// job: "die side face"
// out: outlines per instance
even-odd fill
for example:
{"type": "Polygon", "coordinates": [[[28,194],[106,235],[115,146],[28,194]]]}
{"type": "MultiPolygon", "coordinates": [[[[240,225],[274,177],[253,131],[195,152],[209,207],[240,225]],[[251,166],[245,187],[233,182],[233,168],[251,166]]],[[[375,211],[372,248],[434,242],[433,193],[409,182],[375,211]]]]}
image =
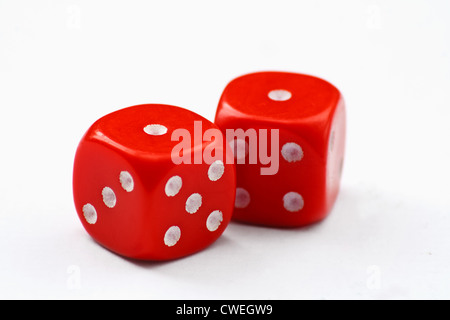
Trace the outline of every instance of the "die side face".
{"type": "MultiPolygon", "coordinates": [[[[261,129],[270,131],[275,129],[279,130],[278,171],[273,175],[261,175],[262,163],[252,164],[247,153],[241,164],[237,163],[237,182],[236,205],[233,217],[238,220],[256,224],[285,227],[306,225],[323,219],[331,209],[338,193],[345,141],[345,109],[343,101],[338,90],[326,81],[310,76],[288,73],[266,72],[242,76],[230,82],[223,92],[218,108],[215,121],[222,130],[242,128],[246,130],[253,128],[258,134],[261,129]]],[[[231,146],[246,144],[233,140],[231,146]]],[[[245,137],[246,141],[250,144],[250,137],[245,137]]]]}
{"type": "MultiPolygon", "coordinates": [[[[267,166],[260,163],[254,164],[249,164],[249,153],[245,158],[245,164],[236,164],[237,182],[236,205],[232,218],[240,221],[271,226],[288,226],[305,225],[318,220],[325,209],[325,199],[324,184],[319,182],[325,179],[325,172],[321,163],[321,159],[312,146],[296,134],[284,129],[280,129],[279,171],[273,175],[261,175],[261,168],[267,166]],[[307,201],[312,198],[315,201],[307,201]]],[[[235,123],[229,125],[237,125],[235,123]]]]}
{"type": "Polygon", "coordinates": [[[217,180],[211,180],[208,174],[212,165],[189,165],[181,164],[169,170],[156,188],[152,195],[152,215],[148,217],[148,225],[153,224],[152,232],[147,234],[148,238],[145,242],[158,244],[159,259],[168,259],[173,256],[182,256],[199,251],[215,241],[223,233],[231,218],[233,210],[236,183],[234,166],[224,164],[223,173],[216,176],[217,180]],[[157,228],[155,222],[159,217],[162,217],[157,228]],[[170,237],[180,235],[178,240],[170,237]],[[160,241],[164,238],[164,243],[160,241]]]}
{"type": "Polygon", "coordinates": [[[88,233],[98,242],[110,250],[123,254],[133,251],[135,247],[139,247],[139,240],[142,235],[142,230],[138,230],[134,225],[141,222],[141,218],[144,214],[144,200],[147,194],[140,181],[137,173],[127,160],[109,147],[84,138],[79,145],[74,165],[73,186],[75,206],[81,222],[88,233]],[[130,176],[133,182],[126,182],[122,185],[120,177],[124,175],[126,171],[130,176]]]}
{"type": "Polygon", "coordinates": [[[346,118],[344,101],[341,100],[336,109],[332,119],[332,122],[328,136],[326,179],[327,189],[326,191],[328,195],[327,200],[327,211],[331,210],[339,192],[341,179],[343,171],[344,162],[346,131],[346,118]]]}
{"type": "MultiPolygon", "coordinates": [[[[230,220],[233,208],[235,189],[235,167],[225,162],[190,164],[175,164],[171,158],[171,152],[178,141],[171,141],[171,133],[177,129],[194,130],[194,121],[202,121],[202,132],[211,128],[218,128],[214,124],[189,111],[171,106],[155,105],[144,105],[124,109],[106,116],[96,122],[88,131],[81,141],[75,158],[73,184],[75,205],[80,219],[87,232],[98,242],[105,247],[119,254],[132,258],[150,260],[166,260],[182,257],[198,251],[208,246],[222,234],[230,220]]],[[[183,150],[188,154],[212,146],[221,151],[230,158],[231,150],[225,144],[214,141],[207,143],[200,141],[199,145],[192,141],[192,148],[183,150]]]]}

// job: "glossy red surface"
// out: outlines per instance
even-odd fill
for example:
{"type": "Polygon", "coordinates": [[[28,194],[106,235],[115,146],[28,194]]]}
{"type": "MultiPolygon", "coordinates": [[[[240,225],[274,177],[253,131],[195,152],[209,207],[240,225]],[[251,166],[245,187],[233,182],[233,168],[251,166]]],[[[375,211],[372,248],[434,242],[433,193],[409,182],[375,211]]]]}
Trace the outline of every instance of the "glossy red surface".
{"type": "Polygon", "coordinates": [[[268,166],[261,163],[249,164],[249,156],[245,160],[245,164],[237,164],[237,186],[247,197],[248,206],[238,205],[233,214],[234,219],[250,223],[272,226],[288,227],[303,226],[322,220],[331,210],[338,194],[344,157],[346,128],[345,121],[345,107],[342,95],[334,86],[322,79],[307,75],[282,72],[260,72],[241,76],[231,81],[223,91],[216,114],[215,122],[225,134],[226,129],[256,129],[279,130],[279,157],[279,171],[274,175],[261,175],[260,168],[268,166]],[[301,160],[287,161],[281,151],[284,145],[293,154],[302,154],[301,160]],[[295,145],[294,150],[287,147],[295,145]],[[301,151],[297,151],[298,145],[301,151]]]}
{"type": "Polygon", "coordinates": [[[208,173],[210,165],[204,162],[200,164],[176,164],[172,162],[171,151],[180,141],[172,141],[171,136],[175,129],[187,129],[192,135],[192,147],[183,151],[193,156],[194,151],[212,147],[222,150],[227,157],[232,157],[231,151],[225,142],[194,140],[194,121],[201,121],[202,126],[201,133],[213,128],[218,129],[213,123],[190,111],[179,107],[164,105],[141,105],[123,109],[109,114],[95,122],[86,133],[79,144],[75,158],[73,176],[73,189],[75,205],[81,222],[88,233],[101,245],[119,254],[132,258],[148,260],[165,260],[179,258],[196,252],[210,245],[222,234],[228,224],[232,214],[235,192],[235,166],[224,161],[223,175],[215,181],[209,180],[208,173]],[[197,211],[190,213],[186,210],[187,199],[194,193],[201,194],[202,202],[197,211]],[[180,177],[182,182],[179,190],[167,192],[167,182],[174,176],[180,177]],[[132,178],[133,186],[124,186],[120,175],[126,171],[132,178]],[[162,125],[149,128],[159,135],[145,133],[144,128],[153,124],[162,125]],[[96,209],[96,219],[90,217],[88,207],[96,209]],[[217,214],[208,220],[213,211],[221,211],[218,218],[217,214]],[[111,197],[116,201],[112,207],[111,197]],[[108,194],[110,188],[115,195],[108,194]]]}

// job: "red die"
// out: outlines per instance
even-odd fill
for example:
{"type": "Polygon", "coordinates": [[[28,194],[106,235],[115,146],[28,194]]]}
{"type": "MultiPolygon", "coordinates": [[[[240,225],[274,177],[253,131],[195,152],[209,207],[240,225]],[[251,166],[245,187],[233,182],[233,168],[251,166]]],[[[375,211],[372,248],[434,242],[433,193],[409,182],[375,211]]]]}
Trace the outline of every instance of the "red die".
{"type": "Polygon", "coordinates": [[[323,219],[331,209],[338,194],[343,162],[345,143],[345,110],[344,101],[339,91],[331,84],[321,79],[308,75],[280,72],[261,72],[242,76],[230,82],[222,94],[216,115],[215,122],[222,130],[234,148],[237,166],[237,187],[234,218],[245,222],[273,226],[303,226],[323,219]]]}
{"type": "Polygon", "coordinates": [[[208,246],[220,236],[228,224],[232,214],[236,187],[235,167],[228,159],[234,157],[220,131],[213,123],[190,111],[178,107],[163,105],[141,105],[123,109],[109,114],[95,122],[81,140],[75,157],[73,177],[73,188],[75,205],[80,219],[87,232],[101,245],[121,255],[137,259],[154,260],[174,259],[194,253],[208,246]]]}

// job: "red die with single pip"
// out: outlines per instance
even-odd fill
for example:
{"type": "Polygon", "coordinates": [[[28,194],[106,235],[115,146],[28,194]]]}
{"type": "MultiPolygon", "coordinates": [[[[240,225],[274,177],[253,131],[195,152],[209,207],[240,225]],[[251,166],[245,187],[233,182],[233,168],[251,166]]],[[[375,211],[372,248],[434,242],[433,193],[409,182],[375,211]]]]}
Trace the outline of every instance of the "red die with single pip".
{"type": "Polygon", "coordinates": [[[307,75],[283,72],[261,72],[244,75],[235,79],[228,84],[221,97],[216,114],[215,122],[222,130],[233,148],[237,167],[237,187],[234,218],[245,222],[272,226],[291,227],[307,225],[322,220],[332,209],[338,194],[344,158],[346,127],[345,105],[342,95],[333,85],[319,78],[307,75]]]}
{"type": "Polygon", "coordinates": [[[201,250],[215,241],[223,232],[231,218],[235,196],[235,168],[227,158],[233,158],[231,150],[217,127],[211,122],[188,110],[173,106],[155,104],[134,106],[117,111],[105,116],[94,123],[81,140],[75,156],[73,176],[73,190],[76,209],[84,228],[97,242],[114,252],[130,258],[149,260],[165,260],[179,258],[201,250]]]}

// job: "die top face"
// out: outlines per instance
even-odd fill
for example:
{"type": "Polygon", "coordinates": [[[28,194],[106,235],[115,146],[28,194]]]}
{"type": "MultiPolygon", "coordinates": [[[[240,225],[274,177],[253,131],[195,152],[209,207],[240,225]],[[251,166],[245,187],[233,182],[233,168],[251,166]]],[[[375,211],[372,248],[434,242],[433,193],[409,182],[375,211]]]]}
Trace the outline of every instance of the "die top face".
{"type": "Polygon", "coordinates": [[[255,117],[268,119],[272,122],[283,121],[292,121],[301,120],[313,117],[319,117],[325,121],[333,111],[341,97],[340,93],[333,85],[322,79],[308,75],[284,72],[258,72],[239,77],[231,81],[225,89],[222,95],[220,106],[229,110],[234,110],[238,112],[240,117],[255,117]]]}
{"type": "MultiPolygon", "coordinates": [[[[179,129],[184,129],[193,133],[195,121],[202,121],[202,133],[211,128],[216,128],[214,124],[197,114],[185,109],[178,107],[160,104],[146,104],[129,107],[119,110],[109,114],[101,118],[93,124],[86,135],[94,140],[101,141],[109,145],[122,150],[127,153],[141,156],[154,158],[170,156],[173,149],[178,141],[172,141],[171,136],[174,130],[179,129]]],[[[198,144],[202,144],[201,140],[198,144]]]]}

